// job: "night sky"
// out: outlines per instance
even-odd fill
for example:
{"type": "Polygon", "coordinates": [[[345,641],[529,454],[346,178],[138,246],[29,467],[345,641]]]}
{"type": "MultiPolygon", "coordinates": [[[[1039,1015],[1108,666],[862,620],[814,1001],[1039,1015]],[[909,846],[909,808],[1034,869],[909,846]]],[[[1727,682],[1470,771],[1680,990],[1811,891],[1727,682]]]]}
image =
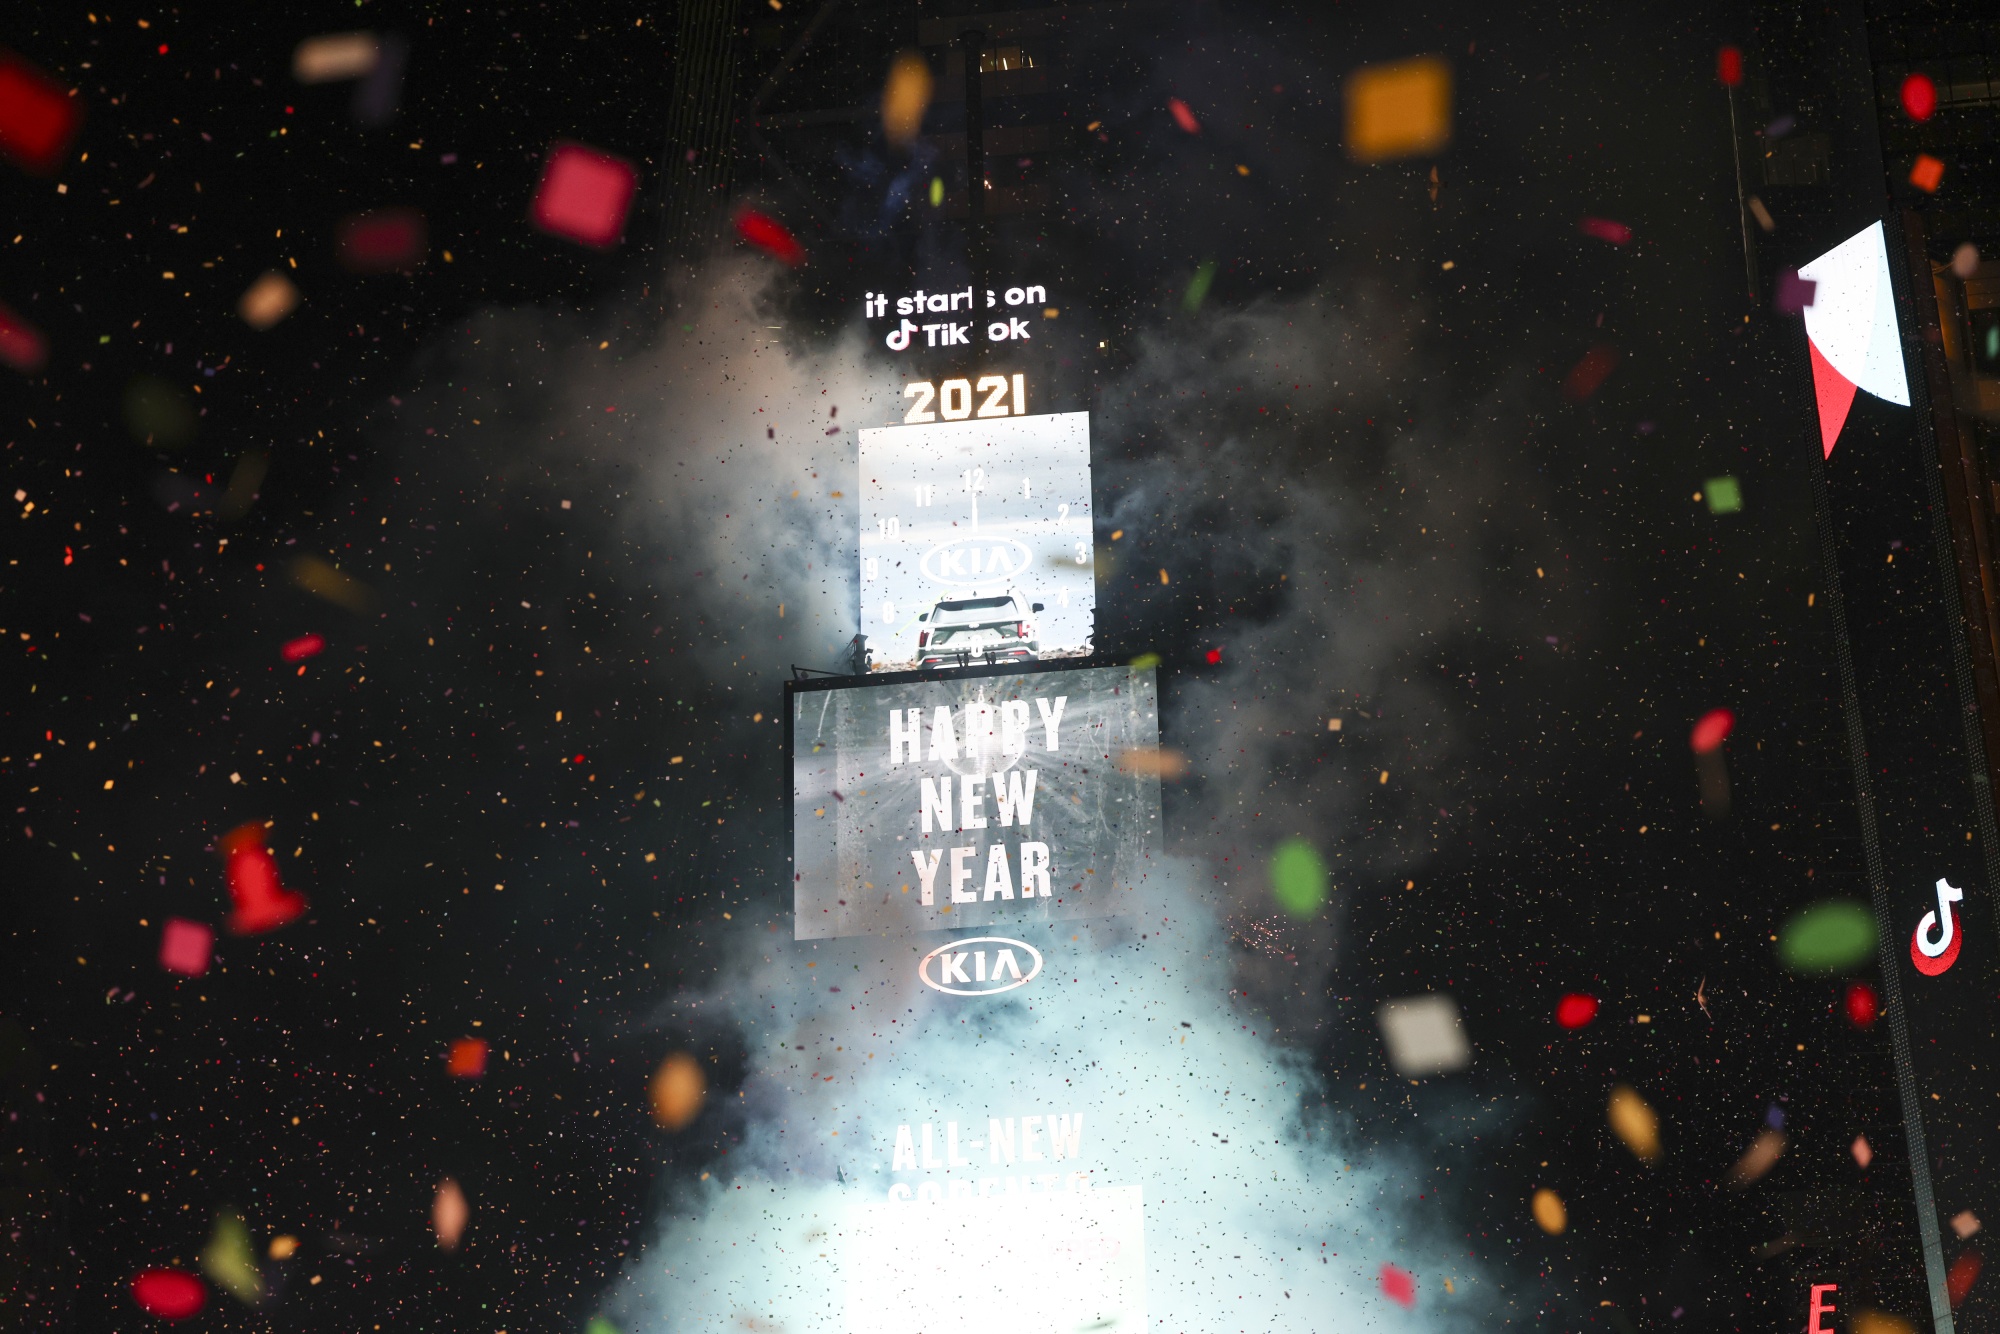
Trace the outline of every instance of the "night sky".
{"type": "MultiPolygon", "coordinates": [[[[127,1284],[152,1265],[195,1271],[219,1210],[247,1220],[270,1292],[254,1310],[215,1288],[189,1328],[582,1330],[702,1173],[727,1181],[749,1117],[747,1038],[714,997],[756,989],[760,940],[790,935],[782,682],[793,664],[832,669],[853,628],[835,492],[853,427],[894,421],[904,369],[855,336],[863,291],[901,290],[963,265],[963,230],[909,190],[945,167],[900,157],[865,116],[784,173],[748,147],[702,235],[663,245],[675,15],[664,5],[446,7],[365,2],[44,15],[5,44],[78,92],[84,128],[53,175],[5,171],[0,300],[47,336],[47,365],[0,380],[8,523],[0,606],[8,971],[0,999],[0,1327],[147,1329],[127,1284]],[[640,181],[621,244],[600,252],[535,230],[527,208],[552,141],[575,140],[632,161],[640,181]],[[408,42],[399,104],[386,125],[357,124],[350,81],[302,87],[289,70],[299,40],[361,26],[408,42]],[[307,913],[266,935],[231,936],[220,838],[254,820],[307,913]],[[342,219],[388,205],[422,210],[429,241],[409,272],[351,274],[335,252],[342,219]],[[654,1124],[647,1080],[673,1050],[703,1062],[707,1107],[679,1132],[654,1124]],[[214,968],[178,979],[156,957],[168,918],[217,927],[214,968]],[[729,211],[747,204],[784,221],[809,253],[796,270],[737,240],[729,211]],[[237,315],[237,296],[268,269],[297,284],[303,304],[262,333],[237,315]],[[449,1175],[472,1201],[466,1244],[447,1254],[430,1231],[432,1188],[449,1175]],[[480,1079],[446,1073],[453,1041],[490,1043],[480,1079]],[[346,576],[333,598],[296,577],[306,556],[346,576]]],[[[1747,291],[1717,47],[1746,49],[1745,117],[1831,115],[1765,86],[1759,37],[1727,8],[1195,5],[1077,29],[1048,160],[1028,165],[1051,204],[993,227],[994,270],[1042,274],[1062,312],[1030,361],[1042,410],[1093,413],[1100,661],[1159,653],[1163,739],[1194,765],[1164,796],[1169,847],[1210,873],[1245,1024],[1276,1029],[1321,1075],[1328,1131],[1401,1183],[1399,1209],[1474,1256],[1500,1294],[1485,1309],[1523,1329],[1800,1328],[1807,1282],[1839,1282],[1844,1305],[1919,1315],[1922,1287],[1883,1032],[1843,1017],[1848,974],[1789,976],[1771,944],[1791,913],[1862,884],[1807,481],[1816,431],[1797,327],[1747,291]],[[1355,66],[1427,52],[1454,68],[1453,143],[1439,155],[1360,168],[1341,149],[1341,81],[1355,66]],[[1373,1019],[1379,1001],[1435,989],[1455,995],[1478,1054],[1470,1073],[1413,1084],[1392,1076],[1373,1019]],[[1316,919],[1288,922],[1271,904],[1263,863],[1292,834],[1320,847],[1335,889],[1316,919]],[[1688,729],[1714,707],[1734,710],[1729,818],[1704,817],[1688,729]],[[1637,1087],[1659,1112],[1667,1153],[1643,1165],[1605,1126],[1612,1085],[1637,1087]],[[1752,1186],[1724,1179],[1759,1130],[1783,1126],[1787,1154],[1752,1186]],[[1547,1237],[1527,1208],[1537,1187],[1563,1196],[1570,1231],[1547,1237]],[[1571,991],[1600,1000],[1592,1025],[1565,1032],[1552,1015],[1571,991]],[[1694,499],[1721,476],[1740,481],[1740,513],[1694,499]],[[1624,244],[1582,234],[1586,215],[1629,226],[1624,244]]],[[[930,6],[859,5],[837,24],[839,60],[801,60],[773,107],[866,106],[930,6]]],[[[743,6],[743,85],[759,84],[813,8],[743,6]]]]}

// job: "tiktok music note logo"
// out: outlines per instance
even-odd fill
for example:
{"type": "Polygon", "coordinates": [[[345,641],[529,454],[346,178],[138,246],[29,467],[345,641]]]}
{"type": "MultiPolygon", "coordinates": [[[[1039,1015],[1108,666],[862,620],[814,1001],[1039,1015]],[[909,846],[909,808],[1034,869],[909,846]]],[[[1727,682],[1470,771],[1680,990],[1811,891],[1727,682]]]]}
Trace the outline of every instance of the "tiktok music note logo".
{"type": "Polygon", "coordinates": [[[1911,942],[1911,960],[1917,970],[1927,976],[1938,976],[1949,970],[1958,958],[1962,941],[1957,916],[1951,906],[1963,900],[1964,891],[1951,886],[1943,877],[1936,881],[1937,910],[1926,913],[1918,923],[1911,942]]]}

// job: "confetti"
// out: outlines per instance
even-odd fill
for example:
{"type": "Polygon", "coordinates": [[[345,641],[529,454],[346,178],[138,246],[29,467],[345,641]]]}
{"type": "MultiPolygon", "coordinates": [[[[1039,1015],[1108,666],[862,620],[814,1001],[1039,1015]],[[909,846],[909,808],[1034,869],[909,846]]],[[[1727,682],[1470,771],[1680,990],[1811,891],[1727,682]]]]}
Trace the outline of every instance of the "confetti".
{"type": "Polygon", "coordinates": [[[1727,514],[1740,512],[1743,507],[1740,485],[1732,475],[1707,479],[1704,485],[1707,507],[1712,514],[1727,514]]]}
{"type": "Polygon", "coordinates": [[[1982,1226],[1981,1221],[1972,1210],[1967,1209],[1953,1216],[1950,1220],[1950,1225],[1957,1236],[1962,1240],[1968,1239],[1979,1231],[1982,1226]]]}
{"type": "Polygon", "coordinates": [[[738,237],[791,267],[799,267],[805,261],[805,251],[793,235],[777,220],[757,210],[745,209],[736,214],[735,225],[738,237]]]}
{"type": "Polygon", "coordinates": [[[1827,900],[1795,914],[1780,928],[1777,951],[1781,963],[1792,973],[1821,974],[1845,970],[1868,960],[1875,950],[1876,930],[1872,912],[1860,902],[1848,900],[1827,900]]]}
{"type": "Polygon", "coordinates": [[[1599,1011],[1599,1003],[1595,997],[1582,993],[1569,993],[1561,998],[1556,1009],[1555,1016],[1559,1026],[1565,1029],[1579,1029],[1591,1023],[1599,1011]]]}
{"type": "Polygon", "coordinates": [[[263,1295],[262,1279],[255,1258],[252,1240],[245,1220],[230,1210],[221,1210],[216,1215],[210,1237],[199,1256],[202,1271],[211,1281],[245,1305],[254,1305],[263,1295]]]}
{"type": "Polygon", "coordinates": [[[928,200],[932,207],[941,207],[945,197],[945,186],[941,177],[933,177],[928,190],[928,200]]]}
{"type": "Polygon", "coordinates": [[[1198,266],[1184,293],[1183,300],[1183,309],[1190,313],[1199,311],[1212,285],[1217,267],[1215,260],[1206,260],[1198,266]]]}
{"type": "Polygon", "coordinates": [[[1443,60],[1424,56],[1417,59],[1365,67],[1350,73],[1345,86],[1345,137],[1347,150],[1355,160],[1366,163],[1439,152],[1449,143],[1451,128],[1452,73],[1443,60]]]}
{"type": "Polygon", "coordinates": [[[384,126],[393,121],[400,99],[404,72],[408,56],[408,43],[401,35],[392,34],[382,40],[377,64],[356,87],[350,106],[350,115],[356,124],[368,128],[384,126]]]}
{"type": "Polygon", "coordinates": [[[907,51],[899,55],[891,65],[882,96],[882,118],[885,136],[895,145],[904,148],[914,142],[921,130],[923,120],[934,93],[934,80],[928,63],[919,52],[907,51]]]}
{"type": "Polygon", "coordinates": [[[142,375],[133,378],[127,385],[123,401],[125,421],[134,438],[147,446],[166,449],[178,448],[195,438],[198,416],[176,386],[158,376],[142,375]]]}
{"type": "Polygon", "coordinates": [[[1742,56],[1741,50],[1733,46],[1723,46],[1718,52],[1716,69],[1718,81],[1729,88],[1741,85],[1743,75],[1742,56]]]}
{"type": "Polygon", "coordinates": [[[1864,1309],[1854,1315],[1851,1326],[1851,1334],[1916,1334],[1916,1329],[1909,1321],[1880,1310],[1864,1309]]]}
{"type": "Polygon", "coordinates": [[[602,1315],[592,1317],[586,1326],[584,1334],[622,1334],[618,1327],[602,1315]]]}
{"type": "Polygon", "coordinates": [[[172,917],[164,923],[159,954],[159,963],[164,970],[192,977],[202,976],[210,967],[214,935],[212,928],[203,923],[172,917]]]}
{"type": "Polygon", "coordinates": [[[290,573],[295,584],[309,592],[356,613],[365,613],[373,607],[374,595],[367,586],[341,572],[328,562],[316,556],[303,555],[291,562],[290,573]]]}
{"type": "Polygon", "coordinates": [[[1405,1307],[1412,1307],[1416,1301],[1415,1278],[1411,1273],[1394,1265],[1385,1263],[1381,1267],[1379,1275],[1380,1285],[1383,1295],[1393,1302],[1405,1307]]]}
{"type": "Polygon", "coordinates": [[[1951,1263],[1946,1276],[1946,1287],[1950,1305],[1954,1311],[1963,1303],[1977,1279],[1984,1264],[1978,1248],[1969,1247],[1951,1263]]]}
{"type": "Polygon", "coordinates": [[[469,1079],[483,1076],[487,1064],[488,1045],[484,1040],[467,1037],[454,1041],[447,1054],[447,1073],[452,1077],[469,1079]]]}
{"type": "Polygon", "coordinates": [[[1566,376],[1563,387],[1564,395],[1573,401],[1583,401],[1594,395],[1611,373],[1619,358],[1618,350],[1608,345],[1600,344],[1589,349],[1566,376]]]}
{"type": "Polygon", "coordinates": [[[0,304],[0,361],[19,372],[30,373],[40,370],[47,360],[47,341],[39,330],[11,309],[0,304]]]}
{"type": "Polygon", "coordinates": [[[247,514],[259,495],[261,486],[268,472],[269,455],[263,451],[253,449],[244,451],[233,468],[225,494],[216,506],[217,515],[226,519],[236,520],[247,514]]]}
{"type": "Polygon", "coordinates": [[[41,176],[51,174],[61,165],[82,121],[82,106],[66,86],[14,54],[0,50],[0,153],[27,171],[41,176]]]}
{"type": "Polygon", "coordinates": [[[1471,1052],[1455,1001],[1448,995],[1434,993],[1385,1002],[1377,1009],[1377,1019],[1392,1065],[1400,1076],[1410,1078],[1459,1070],[1470,1064],[1471,1052]]]}
{"type": "Polygon", "coordinates": [[[158,1268],[141,1271],[131,1280],[130,1288],[133,1299],[141,1309],[164,1320],[175,1321],[186,1319],[198,1313],[205,1303],[205,1291],[199,1280],[187,1273],[173,1269],[158,1268]]]}
{"type": "Polygon", "coordinates": [[[1697,754],[1707,754],[1718,750],[1733,730],[1736,720],[1734,713],[1727,709],[1714,709],[1703,715],[1692,729],[1690,736],[1690,748],[1697,754]]]}
{"type": "Polygon", "coordinates": [[[282,888],[276,863],[264,842],[264,825],[252,820],[236,827],[217,842],[225,858],[226,879],[234,908],[227,928],[236,935],[261,934],[286,924],[304,912],[307,904],[303,895],[282,888]]]}
{"type": "Polygon", "coordinates": [[[1768,234],[1776,231],[1776,224],[1773,216],[1762,199],[1754,194],[1747,198],[1747,205],[1762,230],[1768,234]]]}
{"type": "Polygon", "coordinates": [[[1659,1157],[1661,1149],[1658,1115],[1650,1105],[1635,1089],[1621,1083],[1612,1090],[1607,1103],[1607,1120],[1611,1128],[1627,1149],[1643,1162],[1651,1163],[1659,1157]]]}
{"type": "Polygon", "coordinates": [[[629,161],[579,143],[559,141],[551,146],[530,210],[530,220],[541,231],[599,249],[610,249],[621,240],[639,173],[629,161]]]}
{"type": "Polygon", "coordinates": [[[1850,1147],[1851,1154],[1858,1166],[1864,1170],[1868,1168],[1874,1155],[1872,1148],[1865,1137],[1857,1135],[1850,1147]]]}
{"type": "Polygon", "coordinates": [[[1119,754],[1117,765],[1121,772],[1172,779],[1182,777],[1189,767],[1186,757],[1180,753],[1169,749],[1129,748],[1119,754]]]}
{"type": "Polygon", "coordinates": [[[1168,108],[1172,117],[1179,128],[1184,132],[1191,135],[1199,134],[1201,130],[1200,122],[1186,103],[1178,98],[1169,98],[1168,108]]]}
{"type": "Polygon", "coordinates": [[[1587,216],[1579,220],[1579,229],[1584,235],[1616,245],[1628,244],[1632,238],[1632,230],[1628,225],[1605,219],[1587,216]]]}
{"type": "Polygon", "coordinates": [[[412,269],[422,263],[427,251],[427,226],[425,216],[420,210],[406,207],[386,207],[351,215],[341,221],[337,228],[336,251],[340,264],[350,272],[360,274],[378,274],[412,269]]]}
{"type": "Polygon", "coordinates": [[[268,330],[286,318],[300,304],[301,296],[296,286],[284,275],[273,270],[261,275],[238,299],[238,314],[253,329],[260,331],[268,330]]]}
{"type": "Polygon", "coordinates": [[[1981,259],[1977,246],[1970,242],[1961,243],[1954,251],[1950,266],[1953,274],[1961,279],[1969,279],[1975,276],[1980,268],[1981,259]]]}
{"type": "Polygon", "coordinates": [[[1909,177],[1910,183],[1926,193],[1935,193],[1940,186],[1945,167],[1945,162],[1928,154],[1919,154],[1913,164],[1909,177]]]}
{"type": "Polygon", "coordinates": [[[1535,1191],[1531,1200],[1531,1213],[1537,1225],[1550,1235],[1560,1235],[1567,1229],[1567,1211],[1561,1198],[1554,1190],[1543,1188],[1535,1191]]]}
{"type": "Polygon", "coordinates": [[[1880,1013],[1879,1000],[1875,989],[1866,982],[1854,981],[1848,984],[1843,999],[1843,1009],[1847,1019],[1853,1026],[1864,1031],[1872,1027],[1880,1013]]]}
{"type": "Polygon", "coordinates": [[[1326,901],[1328,890],[1328,870],[1322,856],[1312,844],[1301,838],[1291,838],[1279,843],[1272,853],[1269,865],[1269,876],[1273,897],[1284,911],[1295,917],[1308,917],[1317,913],[1326,901]]]}
{"type": "Polygon", "coordinates": [[[678,1131],[687,1127],[699,1114],[706,1097],[706,1079],[700,1064],[693,1055],[676,1051],[665,1058],[652,1078],[649,1089],[649,1100],[652,1116],[659,1125],[671,1131],[678,1131]]]}
{"type": "Polygon", "coordinates": [[[297,1237],[287,1234],[281,1234],[272,1238],[267,1250],[268,1257],[277,1261],[285,1261],[297,1252],[300,1243],[297,1237]]]}
{"type": "Polygon", "coordinates": [[[295,48],[292,66],[293,77],[300,83],[313,84],[359,78],[374,70],[380,57],[380,45],[374,34],[367,32],[348,32],[307,38],[295,48]]]}
{"type": "Polygon", "coordinates": [[[1899,96],[1902,108],[1911,119],[1918,122],[1928,121],[1935,113],[1938,102],[1937,87],[1930,77],[1920,72],[1914,72],[1906,76],[1900,87],[1899,96]]]}
{"type": "Polygon", "coordinates": [[[1813,306],[1816,298],[1817,284],[1814,280],[1803,278],[1795,270],[1787,269],[1780,273],[1773,298],[1773,308],[1781,314],[1801,315],[1804,310],[1813,306]]]}
{"type": "Polygon", "coordinates": [[[1752,1183],[1766,1175],[1782,1156],[1787,1146],[1787,1138],[1781,1130],[1767,1129],[1759,1133],[1733,1166],[1729,1175],[1730,1184],[1741,1187],[1752,1183]]]}
{"type": "Polygon", "coordinates": [[[445,1177],[436,1188],[432,1205],[431,1220],[438,1246],[447,1251],[456,1251],[469,1220],[469,1205],[459,1184],[453,1178],[445,1177]]]}
{"type": "Polygon", "coordinates": [[[326,642],[323,636],[309,633],[286,642],[281,649],[281,655],[284,661],[291,663],[301,662],[318,655],[325,649],[326,642]]]}
{"type": "Polygon", "coordinates": [[[1222,650],[1219,646],[1206,652],[1206,661],[1211,665],[1219,665],[1223,655],[1222,650]]]}

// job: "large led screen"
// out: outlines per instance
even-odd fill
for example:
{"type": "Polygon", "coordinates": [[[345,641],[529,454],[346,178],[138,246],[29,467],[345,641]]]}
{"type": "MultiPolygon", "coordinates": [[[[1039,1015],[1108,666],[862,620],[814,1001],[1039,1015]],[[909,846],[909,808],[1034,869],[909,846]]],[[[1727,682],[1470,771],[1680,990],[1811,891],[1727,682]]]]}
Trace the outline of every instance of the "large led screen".
{"type": "MultiPolygon", "coordinates": [[[[1153,670],[1117,667],[999,673],[986,669],[917,680],[793,688],[790,701],[793,755],[795,935],[801,939],[996,927],[1129,911],[1139,906],[1160,850],[1159,778],[1120,765],[1126,753],[1157,746],[1157,695],[1153,670]]],[[[970,964],[984,972],[983,955],[970,964]]]]}
{"type": "Polygon", "coordinates": [[[875,670],[932,669],[983,662],[1028,662],[1090,653],[1094,610],[1093,537],[1088,413],[944,420],[859,431],[861,622],[875,670]]]}

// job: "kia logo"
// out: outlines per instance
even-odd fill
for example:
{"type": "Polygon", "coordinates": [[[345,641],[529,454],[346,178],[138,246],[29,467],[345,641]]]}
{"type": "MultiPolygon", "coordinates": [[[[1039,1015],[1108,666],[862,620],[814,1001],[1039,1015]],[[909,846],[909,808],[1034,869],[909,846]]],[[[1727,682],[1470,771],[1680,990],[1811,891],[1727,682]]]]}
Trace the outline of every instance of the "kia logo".
{"type": "Polygon", "coordinates": [[[1041,953],[1032,945],[1005,937],[976,937],[946,943],[923,957],[918,966],[919,979],[926,985],[947,995],[976,996],[997,994],[1024,986],[1038,975],[1044,963],[1041,953]]]}
{"type": "Polygon", "coordinates": [[[1019,540],[980,536],[967,536],[948,541],[930,549],[921,557],[921,569],[927,579],[946,585],[968,585],[1011,582],[1030,565],[1032,558],[1029,548],[1019,540]]]}
{"type": "Polygon", "coordinates": [[[1917,971],[1927,976],[1938,976],[1951,968],[1959,955],[1962,939],[1952,904],[1962,901],[1963,891],[1950,885],[1941,877],[1935,885],[1938,904],[1936,911],[1926,913],[1918,924],[1911,941],[1911,960],[1917,971]]]}

